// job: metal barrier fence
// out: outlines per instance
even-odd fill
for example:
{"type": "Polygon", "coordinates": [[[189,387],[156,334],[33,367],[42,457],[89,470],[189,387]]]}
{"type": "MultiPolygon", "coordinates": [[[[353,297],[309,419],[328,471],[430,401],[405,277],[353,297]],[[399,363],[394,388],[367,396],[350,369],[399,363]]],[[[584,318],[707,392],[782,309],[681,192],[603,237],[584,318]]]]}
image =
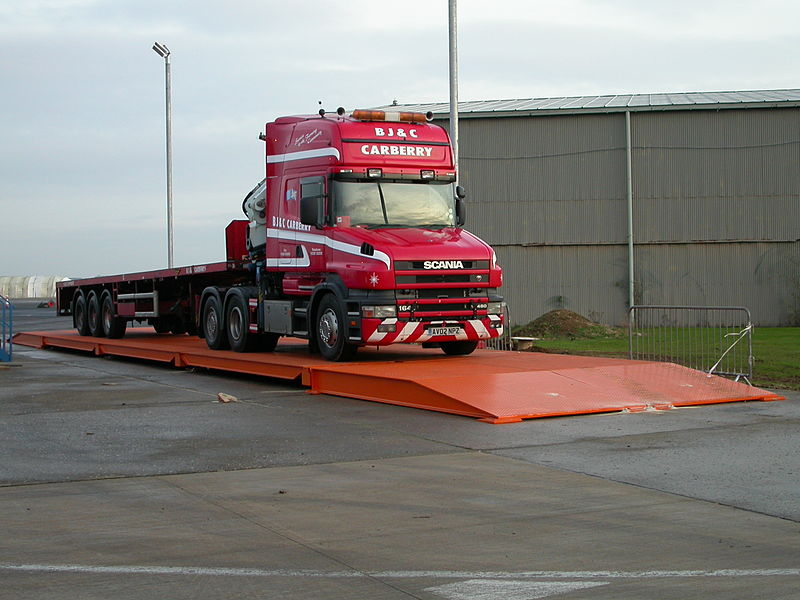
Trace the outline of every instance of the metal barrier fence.
{"type": "Polygon", "coordinates": [[[0,294],[0,362],[10,362],[13,357],[13,345],[11,341],[13,334],[13,307],[10,300],[0,294]]]}
{"type": "Polygon", "coordinates": [[[629,308],[629,354],[631,359],[676,363],[712,374],[744,379],[749,383],[753,373],[752,326],[749,309],[741,307],[676,306],[641,305],[629,308]]]}
{"type": "Polygon", "coordinates": [[[503,333],[501,336],[487,340],[484,343],[487,349],[507,351],[513,350],[513,343],[511,337],[511,326],[509,309],[507,305],[504,305],[504,326],[503,333]]]}

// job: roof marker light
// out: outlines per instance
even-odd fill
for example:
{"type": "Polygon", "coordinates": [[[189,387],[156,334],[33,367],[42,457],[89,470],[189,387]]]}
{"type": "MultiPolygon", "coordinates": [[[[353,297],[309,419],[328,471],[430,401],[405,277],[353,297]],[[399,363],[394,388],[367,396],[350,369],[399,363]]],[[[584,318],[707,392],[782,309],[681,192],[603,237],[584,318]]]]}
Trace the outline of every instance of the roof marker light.
{"type": "Polygon", "coordinates": [[[427,114],[412,112],[389,112],[377,110],[369,110],[360,109],[352,111],[352,118],[363,121],[378,121],[399,122],[424,123],[431,120],[434,115],[430,112],[427,114]]]}

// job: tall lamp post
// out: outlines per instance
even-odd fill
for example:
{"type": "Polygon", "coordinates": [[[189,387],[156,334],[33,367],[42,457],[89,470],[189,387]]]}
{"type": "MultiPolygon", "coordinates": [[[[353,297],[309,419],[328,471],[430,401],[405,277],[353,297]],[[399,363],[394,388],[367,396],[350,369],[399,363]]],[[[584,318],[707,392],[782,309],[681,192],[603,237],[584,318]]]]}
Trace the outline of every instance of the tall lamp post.
{"type": "Polygon", "coordinates": [[[164,59],[165,63],[166,109],[166,166],[167,188],[167,231],[168,253],[168,268],[173,268],[173,234],[172,211],[172,162],[171,107],[171,90],[170,51],[166,46],[158,42],[155,42],[152,49],[164,59]]]}
{"type": "Polygon", "coordinates": [[[457,179],[460,179],[458,167],[459,152],[458,113],[458,64],[457,41],[457,0],[449,0],[448,5],[449,73],[450,101],[450,135],[453,153],[453,160],[457,179]]]}

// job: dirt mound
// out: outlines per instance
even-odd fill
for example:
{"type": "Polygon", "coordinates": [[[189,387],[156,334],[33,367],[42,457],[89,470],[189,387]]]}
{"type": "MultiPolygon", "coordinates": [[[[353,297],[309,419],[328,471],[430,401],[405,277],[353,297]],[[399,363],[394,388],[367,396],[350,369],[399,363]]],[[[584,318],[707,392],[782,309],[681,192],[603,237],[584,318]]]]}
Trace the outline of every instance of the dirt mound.
{"type": "Polygon", "coordinates": [[[513,328],[511,335],[521,337],[556,338],[589,338],[615,336],[620,334],[616,329],[592,321],[575,312],[564,309],[557,309],[543,315],[525,325],[513,328]]]}

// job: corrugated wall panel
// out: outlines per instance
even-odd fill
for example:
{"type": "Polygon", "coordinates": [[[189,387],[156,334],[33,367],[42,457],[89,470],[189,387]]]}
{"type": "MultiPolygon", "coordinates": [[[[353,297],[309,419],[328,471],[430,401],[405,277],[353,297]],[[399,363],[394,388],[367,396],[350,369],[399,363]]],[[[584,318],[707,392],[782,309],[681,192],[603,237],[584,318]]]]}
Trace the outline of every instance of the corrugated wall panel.
{"type": "Polygon", "coordinates": [[[635,213],[635,238],[637,242],[745,240],[797,240],[800,236],[800,111],[796,109],[743,110],[637,113],[632,115],[635,213]]]}
{"type": "Polygon", "coordinates": [[[649,304],[735,305],[748,307],[755,324],[765,326],[800,324],[800,242],[782,243],[676,244],[637,246],[635,279],[639,285],[636,303],[649,304]]]}
{"type": "Polygon", "coordinates": [[[627,275],[627,251],[623,246],[583,246],[497,247],[498,260],[504,271],[504,284],[503,293],[509,305],[512,324],[524,324],[553,309],[564,308],[577,312],[603,323],[622,323],[626,321],[627,275]]]}
{"type": "MultiPolygon", "coordinates": [[[[636,301],[640,304],[697,305],[719,306],[734,305],[749,307],[755,325],[761,326],[800,325],[800,242],[786,243],[672,244],[637,246],[635,277],[639,285],[636,301]]],[[[504,270],[504,292],[514,324],[524,324],[554,308],[565,308],[607,324],[624,325],[627,321],[627,249],[623,246],[561,246],[519,247],[497,248],[498,259],[504,270]]]]}
{"type": "MultiPolygon", "coordinates": [[[[661,304],[732,304],[750,307],[757,325],[785,325],[800,320],[800,142],[800,108],[632,113],[637,291],[637,301],[661,304]]],[[[562,306],[607,323],[624,324],[627,306],[627,230],[624,114],[610,114],[468,119],[460,121],[461,181],[468,190],[468,228],[495,246],[505,273],[505,292],[515,323],[525,323],[551,309],[562,306]]]]}
{"type": "Polygon", "coordinates": [[[625,240],[625,212],[624,115],[574,115],[565,117],[465,119],[460,128],[461,182],[469,192],[470,222],[488,242],[498,244],[589,243],[611,243],[625,240]]]}

